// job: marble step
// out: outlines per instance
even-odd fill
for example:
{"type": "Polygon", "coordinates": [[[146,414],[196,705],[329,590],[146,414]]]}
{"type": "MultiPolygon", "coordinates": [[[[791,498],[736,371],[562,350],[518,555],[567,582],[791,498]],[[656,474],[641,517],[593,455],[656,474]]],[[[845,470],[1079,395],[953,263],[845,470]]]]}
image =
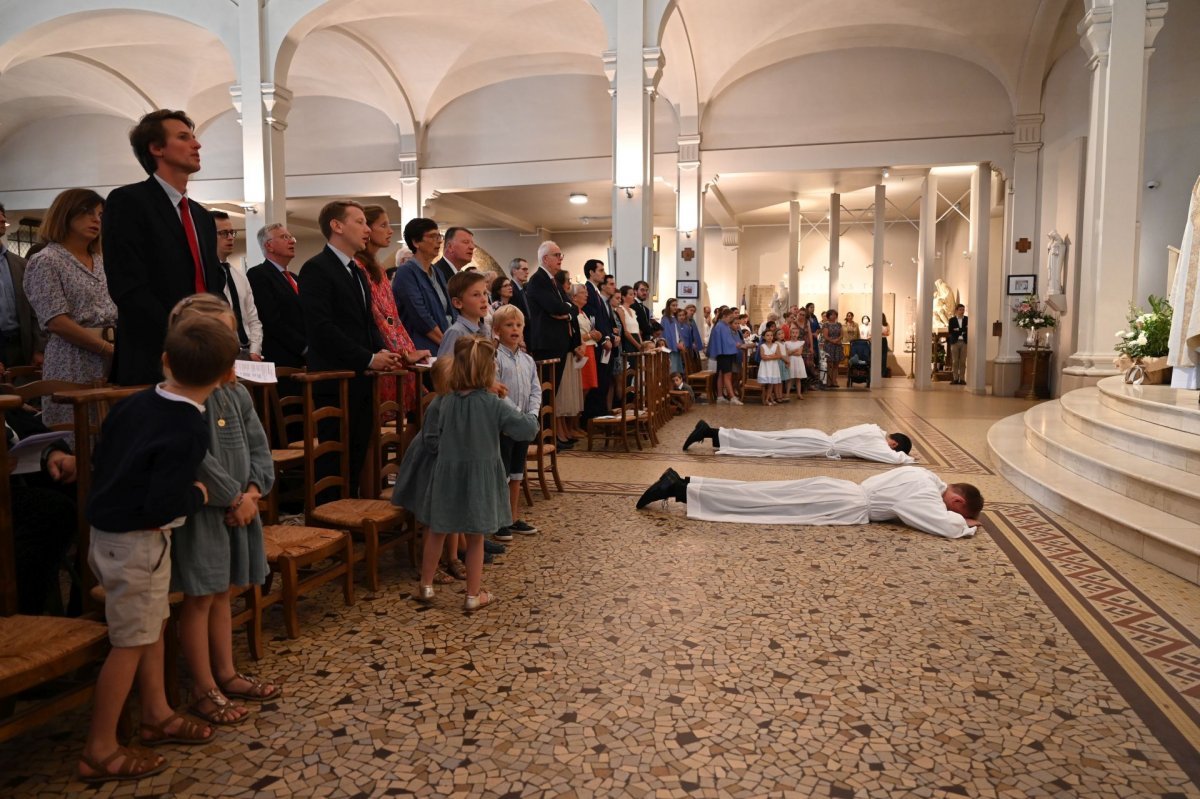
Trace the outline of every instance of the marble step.
{"type": "Polygon", "coordinates": [[[1200,435],[1187,433],[1140,419],[1114,410],[1103,403],[1101,392],[1095,386],[1069,392],[1060,398],[1063,419],[1070,427],[1091,438],[1139,457],[1200,476],[1200,435]]]}
{"type": "Polygon", "coordinates": [[[1200,584],[1200,525],[1170,514],[1152,505],[1143,504],[1097,484],[1063,467],[1036,450],[1026,439],[1027,425],[1023,414],[1016,414],[993,425],[988,432],[988,442],[994,463],[1001,475],[1042,506],[1068,519],[1086,531],[1195,584],[1200,584]]]}
{"type": "Polygon", "coordinates": [[[1100,380],[1096,386],[1100,393],[1102,404],[1117,412],[1165,427],[1194,435],[1200,435],[1200,392],[1175,389],[1165,386],[1137,386],[1125,384],[1121,376],[1112,376],[1100,380]]]}
{"type": "Polygon", "coordinates": [[[1048,402],[1033,407],[1024,413],[1026,439],[1037,451],[1064,468],[1103,487],[1137,502],[1154,507],[1179,518],[1189,520],[1200,519],[1200,481],[1190,474],[1161,463],[1135,455],[1079,432],[1064,422],[1060,402],[1048,402]]]}

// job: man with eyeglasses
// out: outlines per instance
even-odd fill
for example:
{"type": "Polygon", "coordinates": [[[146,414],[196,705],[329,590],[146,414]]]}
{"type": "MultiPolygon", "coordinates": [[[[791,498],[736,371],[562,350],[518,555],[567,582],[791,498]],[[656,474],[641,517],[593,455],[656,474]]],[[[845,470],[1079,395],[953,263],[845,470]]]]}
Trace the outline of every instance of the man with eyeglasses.
{"type": "Polygon", "coordinates": [[[257,234],[258,243],[265,257],[264,262],[248,270],[247,278],[252,290],[262,328],[262,354],[264,359],[279,366],[303,368],[306,363],[307,340],[303,313],[298,294],[298,283],[287,267],[295,257],[295,239],[283,223],[272,223],[260,229],[257,234]]]}
{"type": "Polygon", "coordinates": [[[555,369],[555,386],[556,390],[561,378],[567,352],[571,349],[571,329],[574,307],[556,286],[554,278],[562,268],[563,253],[554,241],[545,241],[538,248],[539,267],[530,278],[526,288],[526,295],[530,311],[530,319],[533,330],[529,341],[531,354],[535,360],[559,359],[555,369]]]}
{"type": "Polygon", "coordinates": [[[224,296],[234,311],[237,321],[237,333],[241,347],[238,359],[243,360],[262,361],[263,330],[256,307],[254,295],[243,268],[228,263],[236,246],[237,232],[228,213],[220,210],[212,210],[212,215],[216,224],[218,256],[225,275],[224,296]]]}

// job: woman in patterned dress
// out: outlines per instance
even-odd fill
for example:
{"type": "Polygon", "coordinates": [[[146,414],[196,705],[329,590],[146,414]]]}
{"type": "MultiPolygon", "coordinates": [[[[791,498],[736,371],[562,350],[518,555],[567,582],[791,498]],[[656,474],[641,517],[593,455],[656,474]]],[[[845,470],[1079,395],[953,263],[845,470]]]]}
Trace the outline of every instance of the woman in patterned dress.
{"type": "MultiPolygon", "coordinates": [[[[104,202],[102,197],[90,189],[68,189],[53,201],[39,232],[46,246],[29,260],[24,277],[24,288],[41,326],[48,334],[42,371],[44,379],[86,383],[106,380],[114,351],[112,332],[117,320],[117,309],[109,294],[100,246],[100,225],[104,202]]],[[[46,402],[42,414],[43,422],[48,426],[70,422],[73,418],[72,406],[46,402]]]]}
{"type": "Polygon", "coordinates": [[[839,366],[843,358],[843,326],[838,320],[837,310],[828,310],[825,317],[826,321],[822,325],[822,347],[826,357],[827,365],[826,384],[831,388],[839,388],[837,380],[839,366]]]}
{"type": "MultiPolygon", "coordinates": [[[[363,208],[371,235],[364,249],[356,255],[356,261],[366,276],[370,292],[372,314],[387,349],[401,355],[407,365],[411,365],[428,358],[432,354],[427,350],[418,350],[400,320],[390,283],[386,279],[385,271],[378,262],[377,254],[391,243],[392,231],[385,209],[377,205],[370,205],[363,208]]],[[[379,376],[381,401],[392,401],[397,398],[396,381],[402,380],[402,405],[406,413],[411,414],[417,412],[417,376],[411,371],[403,376],[379,376]]]]}

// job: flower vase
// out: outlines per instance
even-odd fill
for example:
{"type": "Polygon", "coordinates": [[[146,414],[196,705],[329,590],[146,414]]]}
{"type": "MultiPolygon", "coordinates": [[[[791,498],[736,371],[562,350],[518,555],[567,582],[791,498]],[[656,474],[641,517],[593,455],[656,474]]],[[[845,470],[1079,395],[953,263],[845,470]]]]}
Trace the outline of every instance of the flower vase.
{"type": "Polygon", "coordinates": [[[1037,338],[1038,332],[1036,328],[1027,328],[1027,336],[1025,342],[1025,347],[1028,349],[1034,349],[1037,345],[1037,338]]]}

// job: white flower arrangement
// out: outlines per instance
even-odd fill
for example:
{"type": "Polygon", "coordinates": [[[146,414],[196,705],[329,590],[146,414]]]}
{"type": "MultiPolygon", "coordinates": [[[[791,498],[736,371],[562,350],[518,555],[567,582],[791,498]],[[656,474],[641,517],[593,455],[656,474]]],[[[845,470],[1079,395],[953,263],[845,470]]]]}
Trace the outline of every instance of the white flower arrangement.
{"type": "Polygon", "coordinates": [[[1152,311],[1144,312],[1138,307],[1130,305],[1129,329],[1116,332],[1117,343],[1113,349],[1131,359],[1167,356],[1168,346],[1173,311],[1167,300],[1151,295],[1148,299],[1152,311]]]}

